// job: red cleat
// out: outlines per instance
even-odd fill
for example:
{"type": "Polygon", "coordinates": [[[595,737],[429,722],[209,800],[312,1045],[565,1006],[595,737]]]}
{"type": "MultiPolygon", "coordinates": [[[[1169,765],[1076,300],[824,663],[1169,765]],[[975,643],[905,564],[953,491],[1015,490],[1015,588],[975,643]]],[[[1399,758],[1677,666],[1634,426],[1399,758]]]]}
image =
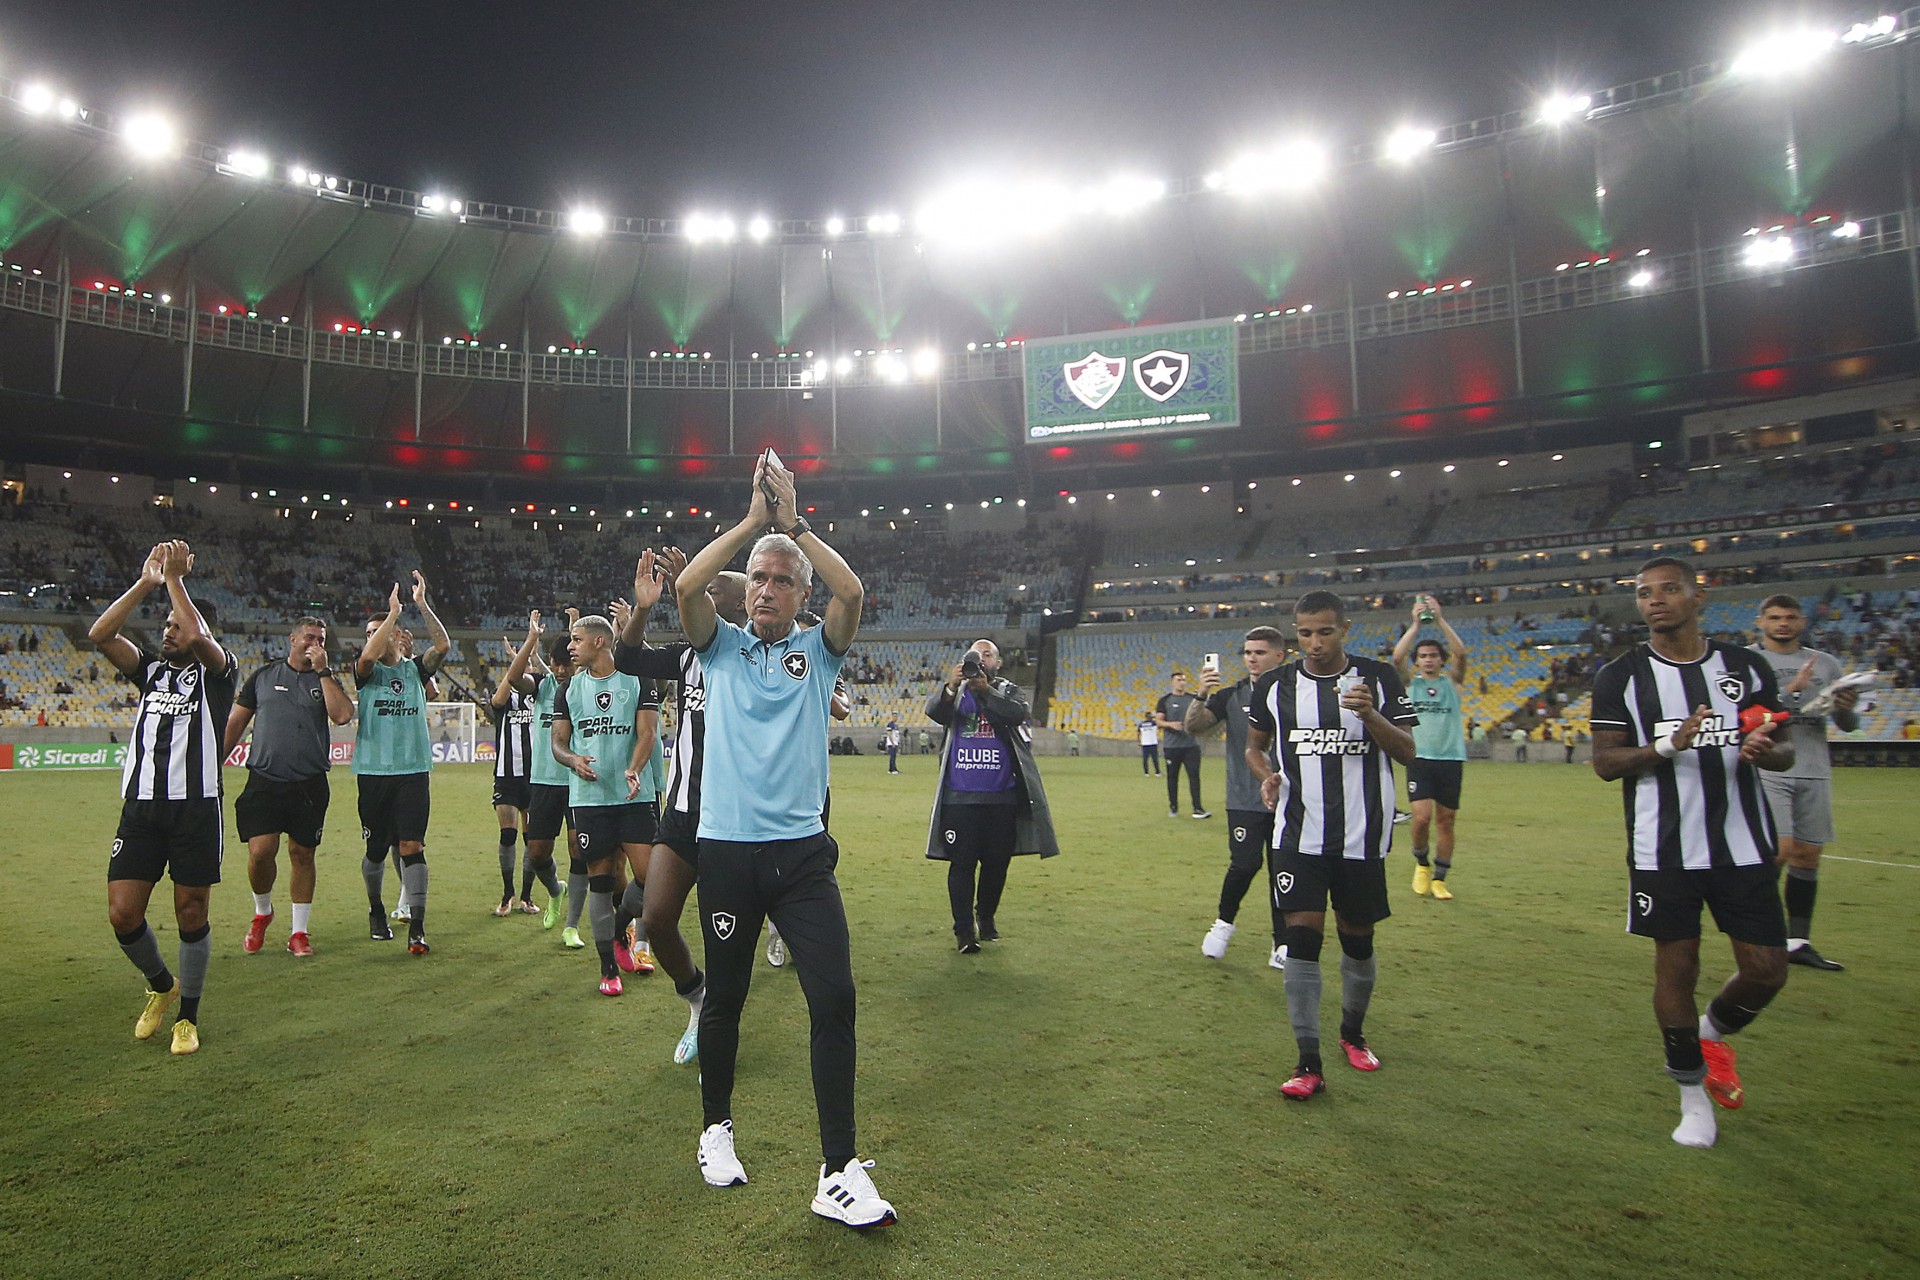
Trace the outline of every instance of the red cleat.
{"type": "Polygon", "coordinates": [[[257,914],[253,916],[243,943],[243,950],[248,954],[254,954],[262,949],[266,928],[274,916],[257,914]]]}
{"type": "Polygon", "coordinates": [[[1716,1104],[1726,1109],[1739,1109],[1744,1103],[1744,1090],[1736,1068],[1736,1055],[1732,1046],[1724,1042],[1703,1039],[1700,1043],[1707,1070],[1704,1086],[1716,1104]]]}
{"type": "Polygon", "coordinates": [[[314,955],[309,936],[306,932],[298,932],[290,935],[287,945],[288,952],[295,956],[305,957],[314,955]]]}
{"type": "Polygon", "coordinates": [[[1316,1094],[1324,1092],[1326,1087],[1324,1079],[1321,1074],[1300,1069],[1280,1087],[1282,1096],[1290,1100],[1305,1100],[1316,1094]]]}
{"type": "Polygon", "coordinates": [[[622,972],[631,973],[637,972],[639,967],[632,950],[625,938],[614,941],[614,956],[616,964],[622,972]]]}
{"type": "Polygon", "coordinates": [[[1348,1061],[1354,1069],[1365,1072],[1379,1071],[1381,1062],[1366,1044],[1355,1044],[1344,1039],[1339,1041],[1348,1061]]]}
{"type": "Polygon", "coordinates": [[[619,976],[615,974],[601,978],[598,990],[602,995],[612,997],[621,995],[623,991],[623,985],[619,976]]]}

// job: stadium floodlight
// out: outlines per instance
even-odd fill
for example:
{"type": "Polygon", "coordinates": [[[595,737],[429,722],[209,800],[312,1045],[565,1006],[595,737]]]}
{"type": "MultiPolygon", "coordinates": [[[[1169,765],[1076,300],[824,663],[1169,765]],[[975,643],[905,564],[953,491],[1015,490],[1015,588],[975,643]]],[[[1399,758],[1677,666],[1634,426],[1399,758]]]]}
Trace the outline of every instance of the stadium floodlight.
{"type": "Polygon", "coordinates": [[[1650,287],[1654,282],[1654,277],[1652,272],[1642,269],[1629,277],[1627,281],[1628,286],[1636,290],[1644,290],[1650,287]]]}
{"type": "Polygon", "coordinates": [[[898,234],[902,230],[903,220],[897,212],[883,212],[869,216],[867,220],[867,228],[870,235],[878,235],[889,236],[898,234]]]}
{"type": "Polygon", "coordinates": [[[256,151],[242,149],[229,152],[226,168],[239,175],[250,178],[262,178],[269,172],[270,164],[267,157],[256,151]]]}
{"type": "Polygon", "coordinates": [[[1748,267],[1761,270],[1784,266],[1791,261],[1795,250],[1791,237],[1783,235],[1756,239],[1747,245],[1743,253],[1743,260],[1748,267]]]}
{"type": "Polygon", "coordinates": [[[1324,148],[1307,139],[1295,139],[1271,148],[1247,153],[1235,159],[1221,175],[1221,185],[1236,192],[1253,193],[1269,190],[1295,191],[1308,189],[1320,182],[1331,169],[1330,157],[1324,148]]]}
{"type": "Polygon", "coordinates": [[[422,197],[421,204],[423,209],[430,213],[438,213],[446,210],[447,202],[445,196],[430,193],[422,197]]]}
{"type": "Polygon", "coordinates": [[[82,114],[81,107],[71,98],[63,97],[57,105],[57,112],[61,117],[69,120],[78,118],[82,114]]]}
{"type": "Polygon", "coordinates": [[[853,368],[853,360],[846,356],[841,356],[834,361],[832,368],[836,376],[844,377],[851,373],[853,368]]]}
{"type": "Polygon", "coordinates": [[[1854,44],[1890,35],[1898,28],[1898,20],[1896,16],[1883,14],[1871,22],[1859,22],[1854,24],[1838,37],[1841,44],[1854,44]]]}
{"type": "Polygon", "coordinates": [[[1414,126],[1403,126],[1387,136],[1382,145],[1382,154],[1389,160],[1400,163],[1409,163],[1433,147],[1438,139],[1435,130],[1414,126]]]}
{"type": "Polygon", "coordinates": [[[566,221],[567,228],[577,234],[585,236],[598,236],[607,229],[607,217],[597,209],[586,207],[576,207],[568,213],[566,221]]]}
{"type": "Polygon", "coordinates": [[[772,224],[769,218],[763,215],[757,215],[748,222],[748,235],[756,242],[765,242],[770,236],[772,232],[772,224]]]}
{"type": "Polygon", "coordinates": [[[1861,234],[1861,226],[1859,222],[1852,220],[1847,220],[1833,230],[1831,235],[1835,238],[1846,239],[1857,239],[1861,234]]]}
{"type": "Polygon", "coordinates": [[[894,355],[882,353],[875,361],[874,369],[886,381],[897,383],[906,381],[909,375],[908,367],[894,355]]]}
{"type": "Polygon", "coordinates": [[[938,352],[929,347],[916,352],[912,359],[912,372],[918,377],[930,377],[936,375],[940,367],[940,358],[938,352]]]}
{"type": "Polygon", "coordinates": [[[130,150],[143,157],[156,158],[165,156],[177,150],[178,140],[174,127],[163,117],[153,112],[140,112],[128,118],[122,127],[122,138],[130,150]]]}
{"type": "Polygon", "coordinates": [[[1832,32],[1806,28],[1794,28],[1774,32],[1757,40],[1739,53],[1732,61],[1729,74],[1744,78],[1764,78],[1796,74],[1805,70],[1827,53],[1838,40],[1832,32]]]}
{"type": "Polygon", "coordinates": [[[846,227],[845,220],[837,215],[827,217],[823,225],[824,234],[830,237],[837,237],[844,234],[846,227]]]}
{"type": "Polygon", "coordinates": [[[1542,100],[1539,110],[1539,118],[1542,124],[1557,126],[1585,116],[1591,106],[1592,100],[1589,95],[1579,94],[1555,93],[1542,100]]]}
{"type": "Polygon", "coordinates": [[[1130,173],[1120,173],[1112,176],[1085,193],[1084,203],[1099,213],[1114,217],[1123,216],[1163,199],[1167,189],[1164,181],[1130,173]]]}
{"type": "Polygon", "coordinates": [[[56,104],[55,93],[45,84],[35,83],[26,86],[22,91],[20,100],[22,106],[30,115],[39,116],[47,114],[53,110],[56,104]]]}

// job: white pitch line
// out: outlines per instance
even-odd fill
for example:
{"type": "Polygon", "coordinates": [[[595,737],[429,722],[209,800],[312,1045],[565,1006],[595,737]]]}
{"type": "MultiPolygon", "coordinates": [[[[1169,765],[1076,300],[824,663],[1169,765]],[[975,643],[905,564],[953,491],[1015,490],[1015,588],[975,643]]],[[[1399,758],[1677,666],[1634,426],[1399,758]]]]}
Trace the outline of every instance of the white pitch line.
{"type": "Polygon", "coordinates": [[[1835,855],[1824,855],[1829,859],[1878,866],[1920,870],[1920,863],[1898,863],[1835,855]]]}

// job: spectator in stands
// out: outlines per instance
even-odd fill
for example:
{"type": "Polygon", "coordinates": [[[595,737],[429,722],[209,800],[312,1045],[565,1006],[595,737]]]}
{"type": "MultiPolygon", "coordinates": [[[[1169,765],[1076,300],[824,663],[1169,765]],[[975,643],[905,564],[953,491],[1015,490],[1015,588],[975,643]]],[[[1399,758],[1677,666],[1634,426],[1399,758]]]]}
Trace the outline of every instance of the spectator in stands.
{"type": "Polygon", "coordinates": [[[1000,676],[1001,660],[997,646],[985,638],[974,643],[926,702],[927,717],[948,728],[926,857],[948,862],[948,890],[957,946],[960,954],[977,954],[980,942],[999,940],[995,919],[1013,855],[1037,853],[1045,858],[1059,853],[1047,801],[1031,749],[1030,706],[1016,685],[1000,676]]]}
{"type": "Polygon", "coordinates": [[[1153,717],[1149,716],[1142,719],[1138,728],[1139,744],[1141,749],[1143,776],[1147,775],[1149,763],[1154,776],[1161,773],[1159,754],[1159,729],[1153,717]]]}
{"type": "Polygon", "coordinates": [[[1193,819],[1206,819],[1213,815],[1202,806],[1200,791],[1200,747],[1185,728],[1187,712],[1197,698],[1187,690],[1187,679],[1184,672],[1176,671],[1170,675],[1169,692],[1160,698],[1152,715],[1161,733],[1162,754],[1165,761],[1170,817],[1177,816],[1179,776],[1183,768],[1187,774],[1193,819]]]}

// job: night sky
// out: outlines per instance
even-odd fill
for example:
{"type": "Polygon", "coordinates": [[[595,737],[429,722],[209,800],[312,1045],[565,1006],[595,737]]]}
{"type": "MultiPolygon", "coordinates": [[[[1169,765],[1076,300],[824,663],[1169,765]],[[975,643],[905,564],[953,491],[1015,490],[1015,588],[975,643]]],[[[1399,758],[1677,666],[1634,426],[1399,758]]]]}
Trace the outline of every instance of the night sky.
{"type": "MultiPolygon", "coordinates": [[[[592,201],[609,213],[677,217],[693,210],[794,217],[903,211],[951,177],[1018,170],[1091,180],[1123,165],[1166,178],[1203,173],[1247,143],[1306,131],[1334,143],[1361,142],[1411,118],[1433,125],[1519,107],[1548,87],[1598,87],[1730,56],[1746,33],[1762,29],[1761,6],[1724,0],[1635,0],[1303,5],[1282,0],[1129,0],[751,4],[740,0],[694,0],[678,5],[592,1],[538,4],[260,0],[0,0],[0,75],[50,81],[88,105],[116,112],[160,106],[191,136],[358,178],[547,208],[592,201]]],[[[1833,3],[1772,8],[1773,14],[1811,13],[1836,26],[1867,11],[1833,3]]]]}

